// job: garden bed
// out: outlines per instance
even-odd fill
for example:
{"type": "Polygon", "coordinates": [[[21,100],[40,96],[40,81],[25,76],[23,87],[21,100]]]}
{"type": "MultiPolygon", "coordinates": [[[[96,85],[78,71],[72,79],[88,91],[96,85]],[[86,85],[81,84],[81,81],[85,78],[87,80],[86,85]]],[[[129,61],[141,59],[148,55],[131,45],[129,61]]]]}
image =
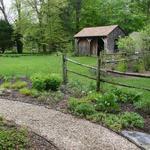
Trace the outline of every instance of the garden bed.
{"type": "MultiPolygon", "coordinates": [[[[23,102],[32,104],[45,106],[45,107],[58,110],[63,112],[66,113],[70,113],[79,117],[87,119],[93,122],[98,123],[102,125],[112,129],[118,132],[119,130],[119,132],[123,129],[142,131],[143,132],[150,133],[150,114],[139,109],[136,109],[132,102],[130,103],[120,103],[120,112],[114,112],[98,111],[93,115],[99,115],[98,113],[103,116],[104,115],[105,116],[106,115],[105,121],[101,120],[100,118],[96,116],[91,116],[94,114],[83,114],[82,109],[80,113],[80,109],[78,114],[77,112],[76,114],[76,110],[74,111],[70,109],[69,103],[72,96],[75,101],[82,101],[86,100],[91,102],[89,103],[93,105],[91,106],[96,106],[95,100],[97,97],[97,93],[93,93],[96,95],[93,97],[92,95],[91,99],[87,99],[90,89],[92,86],[91,84],[89,89],[83,90],[79,84],[80,83],[76,83],[72,85],[68,85],[67,88],[63,86],[61,86],[55,91],[50,91],[52,90],[47,91],[43,91],[41,92],[34,89],[33,91],[32,86],[32,81],[26,78],[22,78],[18,79],[11,79],[8,81],[1,80],[1,89],[0,98],[23,102]],[[139,114],[140,116],[144,118],[144,126],[141,125],[141,127],[137,126],[132,126],[120,127],[120,124],[116,124],[114,128],[113,124],[117,121],[114,120],[110,120],[114,117],[116,117],[116,119],[122,119],[119,114],[121,114],[126,113],[126,112],[139,114]],[[112,121],[114,122],[110,124],[108,123],[112,121]],[[4,88],[2,91],[2,87],[4,88]],[[94,102],[92,99],[94,98],[94,102]],[[117,130],[116,128],[117,125],[117,130]]],[[[132,122],[132,118],[135,114],[131,115],[129,113],[129,118],[130,116],[132,122]]],[[[134,93],[133,96],[134,98],[134,93]]],[[[86,104],[89,106],[87,103],[86,104]]]]}

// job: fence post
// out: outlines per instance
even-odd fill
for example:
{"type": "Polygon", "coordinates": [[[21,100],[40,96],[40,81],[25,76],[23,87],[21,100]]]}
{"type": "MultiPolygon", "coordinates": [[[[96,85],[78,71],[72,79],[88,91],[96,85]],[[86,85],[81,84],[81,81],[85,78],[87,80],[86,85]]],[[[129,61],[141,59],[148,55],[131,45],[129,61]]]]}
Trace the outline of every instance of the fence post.
{"type": "Polygon", "coordinates": [[[66,85],[68,81],[67,74],[67,66],[66,53],[63,53],[62,55],[63,65],[62,63],[63,67],[63,84],[66,85]]]}
{"type": "Polygon", "coordinates": [[[99,52],[97,59],[97,88],[96,89],[98,93],[100,90],[100,77],[101,71],[100,73],[101,65],[101,56],[100,58],[101,53],[99,52]]]}

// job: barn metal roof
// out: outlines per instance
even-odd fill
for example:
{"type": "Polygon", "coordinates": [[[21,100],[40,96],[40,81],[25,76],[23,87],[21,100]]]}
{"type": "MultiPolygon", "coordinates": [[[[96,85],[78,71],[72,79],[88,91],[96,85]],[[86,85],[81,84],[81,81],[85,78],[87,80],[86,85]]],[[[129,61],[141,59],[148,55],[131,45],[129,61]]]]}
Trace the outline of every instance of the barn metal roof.
{"type": "Polygon", "coordinates": [[[81,31],[74,36],[75,38],[82,37],[92,37],[103,36],[107,36],[116,28],[120,26],[116,25],[110,25],[112,26],[107,26],[95,27],[85,28],[81,30],[81,31]]]}

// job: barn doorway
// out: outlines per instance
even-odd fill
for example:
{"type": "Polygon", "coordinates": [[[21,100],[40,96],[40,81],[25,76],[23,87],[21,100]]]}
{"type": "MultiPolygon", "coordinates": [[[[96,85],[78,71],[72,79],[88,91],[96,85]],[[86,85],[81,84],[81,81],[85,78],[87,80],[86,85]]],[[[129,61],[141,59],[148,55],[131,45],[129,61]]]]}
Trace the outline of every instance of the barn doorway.
{"type": "Polygon", "coordinates": [[[104,41],[100,38],[98,38],[98,45],[97,56],[99,56],[101,51],[105,50],[104,49],[104,41]]]}

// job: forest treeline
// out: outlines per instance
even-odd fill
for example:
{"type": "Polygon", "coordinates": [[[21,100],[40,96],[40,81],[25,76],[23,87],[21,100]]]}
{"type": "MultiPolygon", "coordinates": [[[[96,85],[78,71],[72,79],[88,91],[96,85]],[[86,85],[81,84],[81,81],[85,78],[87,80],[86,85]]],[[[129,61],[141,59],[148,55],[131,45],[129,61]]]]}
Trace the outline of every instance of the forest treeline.
{"type": "Polygon", "coordinates": [[[9,15],[7,14],[5,5],[4,0],[0,0],[0,10],[3,15],[4,20],[0,20],[0,32],[4,31],[2,30],[9,31],[4,34],[0,34],[0,39],[8,37],[0,41],[1,45],[5,45],[0,49],[3,51],[12,45],[17,47],[18,53],[22,53],[23,49],[27,51],[49,52],[58,50],[62,50],[66,47],[71,50],[71,41],[73,41],[73,35],[83,28],[83,27],[100,26],[116,24],[120,25],[125,31],[128,34],[133,32],[141,30],[150,24],[150,0],[11,0],[11,10],[15,19],[11,20],[9,15]],[[11,36],[11,41],[7,42],[10,38],[11,36]],[[10,43],[11,43],[6,45],[4,43],[10,43]],[[9,35],[5,34],[8,33],[9,35]]]}

